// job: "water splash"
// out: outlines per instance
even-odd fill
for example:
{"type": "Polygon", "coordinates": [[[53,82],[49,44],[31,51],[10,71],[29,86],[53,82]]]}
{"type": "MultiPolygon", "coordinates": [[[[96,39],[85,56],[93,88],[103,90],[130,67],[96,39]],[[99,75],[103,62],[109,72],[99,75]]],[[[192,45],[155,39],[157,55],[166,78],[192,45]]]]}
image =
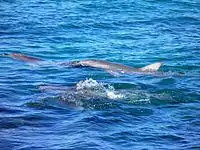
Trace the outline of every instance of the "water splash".
{"type": "Polygon", "coordinates": [[[84,80],[86,81],[81,81],[76,84],[76,88],[77,94],[86,95],[90,97],[92,96],[93,97],[106,98],[114,100],[116,100],[124,98],[124,95],[120,93],[117,92],[114,87],[108,84],[98,83],[97,81],[90,78],[91,79],[84,80]]]}
{"type": "Polygon", "coordinates": [[[79,109],[100,109],[111,108],[116,107],[114,106],[120,107],[121,103],[125,103],[129,105],[140,105],[151,104],[156,105],[172,103],[182,102],[181,100],[177,100],[177,96],[173,96],[173,93],[164,92],[162,91],[158,93],[152,92],[145,90],[134,88],[128,88],[128,89],[125,87],[121,89],[115,89],[113,84],[113,86],[107,83],[99,82],[91,78],[89,79],[83,80],[78,82],[75,86],[69,87],[65,87],[57,85],[51,86],[52,85],[46,86],[39,86],[40,90],[44,92],[48,92],[49,93],[44,93],[46,97],[43,97],[41,102],[48,106],[59,107],[60,107],[64,108],[70,106],[68,107],[79,109]]]}
{"type": "Polygon", "coordinates": [[[61,107],[66,106],[73,107],[71,108],[92,109],[101,109],[113,107],[120,102],[132,104],[149,104],[151,100],[150,101],[151,94],[146,91],[143,91],[135,89],[120,89],[116,90],[113,86],[107,83],[99,82],[91,78],[89,79],[83,80],[78,82],[75,86],[71,87],[51,86],[39,86],[42,91],[52,92],[58,96],[52,97],[53,96],[47,97],[46,97],[41,101],[45,102],[45,105],[55,106],[56,107],[61,105],[61,107]]]}

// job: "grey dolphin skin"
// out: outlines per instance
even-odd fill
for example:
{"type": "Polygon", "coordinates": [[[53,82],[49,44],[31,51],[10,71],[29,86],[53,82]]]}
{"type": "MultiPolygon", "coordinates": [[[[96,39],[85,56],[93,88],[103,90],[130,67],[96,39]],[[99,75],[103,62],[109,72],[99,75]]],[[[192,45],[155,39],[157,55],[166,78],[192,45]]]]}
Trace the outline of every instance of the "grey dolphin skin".
{"type": "MultiPolygon", "coordinates": [[[[141,68],[135,68],[128,66],[116,63],[108,62],[109,61],[98,60],[94,60],[90,59],[92,60],[86,60],[74,61],[67,63],[61,63],[61,65],[66,65],[74,67],[89,67],[103,69],[112,74],[113,75],[118,75],[118,73],[145,73],[143,74],[149,73],[153,73],[157,71],[160,67],[163,64],[160,62],[154,63],[141,68]]],[[[31,63],[35,63],[43,61],[42,59],[29,56],[24,55],[19,53],[12,53],[10,54],[2,54],[2,56],[6,56],[11,58],[23,61],[31,63]]]]}
{"type": "Polygon", "coordinates": [[[158,70],[162,64],[161,62],[154,63],[141,68],[135,68],[128,66],[116,63],[108,62],[109,61],[97,60],[83,60],[79,61],[73,61],[71,64],[72,66],[77,67],[90,67],[103,69],[111,73],[111,74],[116,72],[123,73],[136,73],[134,72],[148,73],[146,72],[150,73],[154,72],[158,70]]]}

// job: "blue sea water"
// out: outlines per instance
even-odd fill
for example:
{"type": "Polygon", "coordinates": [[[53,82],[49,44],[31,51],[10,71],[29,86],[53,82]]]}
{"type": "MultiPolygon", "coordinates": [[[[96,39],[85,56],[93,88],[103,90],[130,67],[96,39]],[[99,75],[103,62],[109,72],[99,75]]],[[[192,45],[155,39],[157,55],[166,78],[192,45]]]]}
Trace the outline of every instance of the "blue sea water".
{"type": "Polygon", "coordinates": [[[40,149],[128,149],[154,150],[159,149],[200,149],[200,2],[196,0],[95,0],[67,0],[0,0],[0,54],[18,52],[47,60],[44,64],[31,64],[0,56],[0,150],[15,149],[19,150],[40,149]],[[83,59],[100,59],[124,64],[135,67],[141,67],[159,61],[164,63],[160,71],[165,73],[165,76],[142,75],[126,75],[115,77],[102,70],[87,68],[71,68],[59,65],[59,63],[83,59]]]}

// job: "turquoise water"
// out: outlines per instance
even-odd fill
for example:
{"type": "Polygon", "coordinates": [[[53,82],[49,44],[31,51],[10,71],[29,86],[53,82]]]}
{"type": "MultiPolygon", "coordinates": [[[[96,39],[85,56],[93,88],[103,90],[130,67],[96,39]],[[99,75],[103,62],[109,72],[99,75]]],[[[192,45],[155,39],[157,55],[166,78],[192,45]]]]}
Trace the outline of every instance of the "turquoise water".
{"type": "Polygon", "coordinates": [[[86,0],[82,1],[72,0],[68,1],[60,0],[0,0],[0,53],[18,52],[47,60],[44,64],[30,64],[7,58],[0,57],[0,146],[1,150],[12,149],[121,149],[200,149],[200,51],[200,2],[196,0],[143,0],[117,0],[113,1],[103,0],[86,0]],[[135,67],[139,67],[159,61],[164,63],[160,70],[168,76],[132,75],[124,75],[117,78],[102,70],[87,68],[71,68],[60,66],[58,62],[67,62],[73,60],[80,60],[89,58],[106,60],[120,63],[135,67]],[[180,77],[174,74],[181,74],[180,77]]]}

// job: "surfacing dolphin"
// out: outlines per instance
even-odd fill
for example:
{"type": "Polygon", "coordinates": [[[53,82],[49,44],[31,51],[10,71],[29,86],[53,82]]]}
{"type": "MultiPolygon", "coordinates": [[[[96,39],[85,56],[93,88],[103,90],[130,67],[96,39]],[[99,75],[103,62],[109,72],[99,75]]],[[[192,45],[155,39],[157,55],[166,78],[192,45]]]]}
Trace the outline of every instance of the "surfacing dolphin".
{"type": "MultiPolygon", "coordinates": [[[[162,64],[161,62],[154,63],[141,68],[135,68],[128,66],[116,63],[106,61],[102,60],[96,60],[90,59],[92,60],[86,60],[74,61],[65,63],[61,63],[61,65],[67,65],[73,67],[89,67],[103,69],[112,74],[113,75],[119,75],[119,73],[126,74],[141,73],[148,74],[155,73],[159,69],[162,64]]],[[[31,63],[35,63],[40,62],[45,60],[38,58],[36,58],[31,56],[27,56],[19,53],[12,53],[10,54],[2,54],[3,56],[7,56],[11,58],[27,62],[31,63]]]]}
{"type": "Polygon", "coordinates": [[[109,61],[97,60],[83,60],[79,61],[75,61],[71,62],[71,66],[76,67],[90,67],[103,69],[112,74],[115,75],[118,73],[125,73],[129,74],[134,73],[151,73],[155,72],[159,69],[162,64],[161,62],[154,63],[141,68],[135,68],[128,66],[116,63],[108,62],[109,61]]]}

